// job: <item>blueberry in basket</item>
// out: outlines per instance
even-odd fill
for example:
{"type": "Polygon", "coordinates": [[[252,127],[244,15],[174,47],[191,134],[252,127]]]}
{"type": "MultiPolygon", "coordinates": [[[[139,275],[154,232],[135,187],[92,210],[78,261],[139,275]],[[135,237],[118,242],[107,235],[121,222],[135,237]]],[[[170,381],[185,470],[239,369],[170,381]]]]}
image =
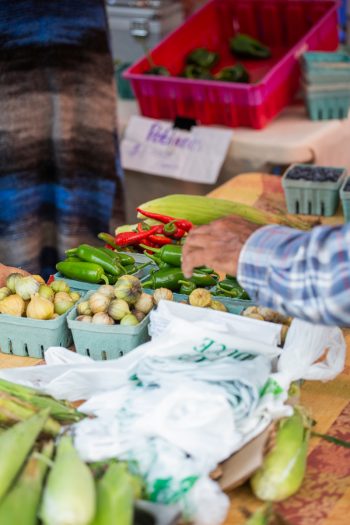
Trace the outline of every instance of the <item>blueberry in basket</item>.
{"type": "Polygon", "coordinates": [[[319,167],[298,165],[289,171],[287,175],[287,179],[292,180],[299,180],[319,182],[337,182],[343,173],[343,169],[339,168],[319,167]]]}

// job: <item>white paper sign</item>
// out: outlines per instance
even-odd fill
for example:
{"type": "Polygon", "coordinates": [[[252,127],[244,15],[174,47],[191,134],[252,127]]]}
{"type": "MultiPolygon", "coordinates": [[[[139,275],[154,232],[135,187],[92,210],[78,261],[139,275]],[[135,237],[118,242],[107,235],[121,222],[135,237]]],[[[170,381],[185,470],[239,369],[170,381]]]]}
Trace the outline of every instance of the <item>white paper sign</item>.
{"type": "Polygon", "coordinates": [[[211,127],[195,126],[189,131],[174,129],[171,123],[137,116],[133,116],[128,123],[121,145],[122,168],[141,172],[194,182],[212,184],[216,182],[228,151],[232,138],[232,130],[220,129],[211,127]]]}

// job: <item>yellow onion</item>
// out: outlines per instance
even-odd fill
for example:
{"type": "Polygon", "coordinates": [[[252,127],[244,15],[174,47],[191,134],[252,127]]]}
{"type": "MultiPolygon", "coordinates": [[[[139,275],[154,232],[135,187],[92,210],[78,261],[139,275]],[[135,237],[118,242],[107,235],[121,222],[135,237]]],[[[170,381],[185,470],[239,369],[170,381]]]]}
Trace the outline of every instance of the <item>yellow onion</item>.
{"type": "Polygon", "coordinates": [[[250,306],[245,309],[242,314],[243,316],[247,316],[247,317],[252,314],[258,314],[258,307],[256,306],[250,306]]]}
{"type": "Polygon", "coordinates": [[[14,316],[21,317],[25,310],[25,302],[18,294],[13,294],[6,297],[0,301],[0,313],[14,316]]]}
{"type": "Polygon", "coordinates": [[[120,325],[127,326],[134,326],[139,324],[139,322],[135,315],[131,314],[130,314],[126,316],[120,321],[120,325]]]}
{"type": "Polygon", "coordinates": [[[88,301],[83,301],[77,305],[77,313],[80,315],[86,316],[90,316],[92,313],[90,306],[88,301]]]}
{"type": "Polygon", "coordinates": [[[140,324],[146,316],[143,312],[135,310],[132,312],[133,314],[139,322],[140,324]]]}
{"type": "Polygon", "coordinates": [[[27,307],[26,316],[29,318],[41,320],[46,320],[51,319],[54,313],[54,308],[53,303],[49,300],[42,297],[38,294],[35,294],[31,299],[27,307]]]}
{"type": "Polygon", "coordinates": [[[15,293],[15,285],[17,281],[18,280],[23,278],[23,275],[19,273],[12,273],[7,277],[6,282],[6,287],[13,293],[15,293]]]}
{"type": "Polygon", "coordinates": [[[134,306],[135,310],[136,310],[145,314],[148,314],[152,309],[154,305],[153,299],[151,295],[144,293],[142,293],[142,294],[135,304],[134,306]]]}
{"type": "Polygon", "coordinates": [[[99,287],[97,291],[102,294],[112,299],[115,297],[114,287],[111,285],[103,285],[99,287]]]}
{"type": "Polygon", "coordinates": [[[65,281],[61,280],[54,280],[50,285],[53,290],[55,293],[60,292],[64,292],[69,293],[70,291],[70,289],[68,285],[65,281]]]}
{"type": "Polygon", "coordinates": [[[39,289],[40,285],[32,276],[27,276],[29,277],[23,277],[22,279],[18,279],[15,284],[15,288],[16,292],[22,299],[27,300],[31,298],[31,296],[37,293],[39,289]]]}
{"type": "Polygon", "coordinates": [[[55,294],[54,301],[54,302],[65,301],[69,301],[73,302],[73,301],[69,293],[65,292],[58,292],[55,294]]]}
{"type": "Polygon", "coordinates": [[[60,299],[62,300],[55,301],[54,304],[54,312],[60,315],[62,315],[65,313],[74,306],[74,304],[72,300],[68,300],[60,299]]]}
{"type": "Polygon", "coordinates": [[[97,312],[92,318],[92,323],[95,324],[109,325],[113,325],[114,323],[113,319],[107,314],[103,312],[97,312]]]}
{"type": "Polygon", "coordinates": [[[134,305],[142,294],[142,289],[141,282],[135,277],[131,275],[125,275],[118,279],[118,280],[114,287],[115,291],[115,296],[119,299],[125,300],[129,305],[134,305]]]}
{"type": "Polygon", "coordinates": [[[88,315],[81,315],[79,316],[74,320],[86,323],[91,323],[92,321],[92,317],[88,315]]]}
{"type": "Polygon", "coordinates": [[[46,284],[44,279],[39,275],[32,275],[33,278],[40,284],[46,284]]]}
{"type": "Polygon", "coordinates": [[[55,294],[51,287],[45,284],[41,284],[38,291],[39,296],[51,301],[52,302],[53,302],[55,294]]]}
{"type": "Polygon", "coordinates": [[[70,296],[74,303],[75,303],[80,299],[81,295],[77,292],[72,292],[71,291],[70,296]]]}
{"type": "Polygon", "coordinates": [[[160,288],[154,291],[153,298],[155,304],[158,305],[161,300],[165,300],[172,301],[173,299],[173,295],[172,291],[166,288],[160,288]]]}
{"type": "Polygon", "coordinates": [[[129,314],[130,314],[130,311],[129,306],[127,302],[123,300],[115,299],[116,300],[112,300],[108,308],[108,315],[113,319],[116,321],[120,321],[124,317],[129,314]]]}
{"type": "Polygon", "coordinates": [[[227,312],[227,309],[225,305],[219,301],[215,300],[212,300],[209,306],[211,309],[224,312],[227,312]]]}
{"type": "Polygon", "coordinates": [[[0,301],[11,294],[11,293],[10,289],[6,287],[2,287],[1,289],[0,287],[0,301]]]}
{"type": "Polygon", "coordinates": [[[94,293],[93,293],[89,299],[88,303],[92,313],[94,314],[103,312],[103,313],[107,312],[108,307],[110,303],[110,299],[106,296],[100,293],[96,292],[94,293]]]}
{"type": "Polygon", "coordinates": [[[199,307],[203,307],[203,308],[207,307],[211,304],[212,300],[212,298],[211,293],[207,290],[200,288],[198,288],[192,292],[189,297],[189,303],[193,306],[199,307]]]}

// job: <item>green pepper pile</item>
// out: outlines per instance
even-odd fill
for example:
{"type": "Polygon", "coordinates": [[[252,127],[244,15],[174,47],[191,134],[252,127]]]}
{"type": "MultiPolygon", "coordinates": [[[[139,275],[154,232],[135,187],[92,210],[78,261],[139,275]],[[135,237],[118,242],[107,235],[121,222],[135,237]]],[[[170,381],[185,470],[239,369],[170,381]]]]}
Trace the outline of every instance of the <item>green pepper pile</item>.
{"type": "Polygon", "coordinates": [[[203,288],[210,288],[216,285],[218,281],[218,275],[212,269],[204,267],[198,268],[194,271],[191,279],[186,279],[181,269],[182,251],[182,246],[178,245],[166,245],[161,248],[151,248],[144,246],[148,251],[152,251],[156,254],[152,258],[156,263],[160,270],[152,272],[148,280],[142,283],[143,287],[153,289],[164,288],[184,294],[189,295],[198,287],[203,288]]]}
{"type": "Polygon", "coordinates": [[[151,263],[151,261],[141,265],[137,265],[133,257],[126,254],[117,252],[107,248],[99,247],[95,247],[85,244],[83,244],[78,247],[66,252],[66,259],[58,263],[56,266],[57,271],[67,278],[94,284],[104,283],[107,284],[115,284],[120,276],[127,274],[132,275],[151,263]]]}

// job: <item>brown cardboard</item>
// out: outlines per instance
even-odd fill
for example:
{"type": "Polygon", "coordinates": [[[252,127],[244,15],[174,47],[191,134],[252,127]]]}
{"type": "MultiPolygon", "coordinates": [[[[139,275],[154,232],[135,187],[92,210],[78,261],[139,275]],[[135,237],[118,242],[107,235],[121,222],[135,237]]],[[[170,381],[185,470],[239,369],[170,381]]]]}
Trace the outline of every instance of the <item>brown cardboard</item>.
{"type": "Polygon", "coordinates": [[[271,424],[266,430],[247,444],[240,450],[225,461],[220,466],[222,473],[218,481],[218,482],[223,491],[229,491],[242,484],[261,466],[266,449],[267,442],[273,427],[271,424]]]}

